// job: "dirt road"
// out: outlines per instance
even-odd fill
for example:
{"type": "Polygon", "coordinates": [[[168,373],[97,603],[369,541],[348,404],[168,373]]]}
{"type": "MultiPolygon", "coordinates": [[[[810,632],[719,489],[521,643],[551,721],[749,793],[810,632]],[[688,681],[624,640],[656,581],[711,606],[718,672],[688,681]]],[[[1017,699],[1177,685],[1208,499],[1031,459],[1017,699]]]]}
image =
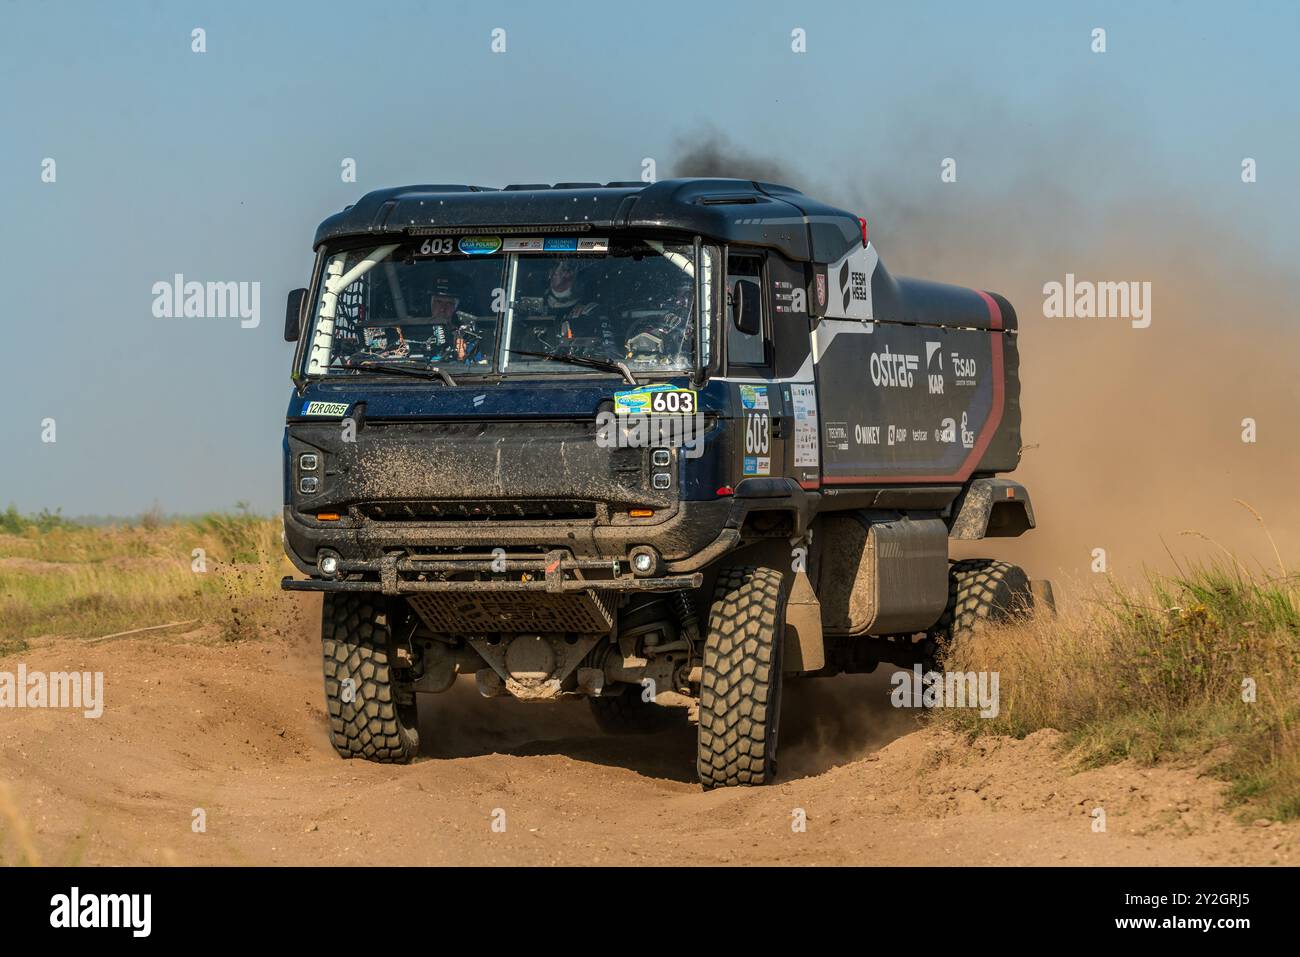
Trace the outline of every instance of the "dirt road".
{"type": "Polygon", "coordinates": [[[0,781],[8,782],[9,799],[0,806],[0,861],[97,864],[656,864],[709,863],[858,864],[1095,864],[1296,863],[1300,858],[1296,826],[1239,824],[1222,808],[1221,785],[1191,769],[1115,767],[1070,774],[1050,731],[1025,739],[966,743],[890,707],[883,678],[837,679],[833,685],[836,721],[817,718],[832,709],[811,706],[810,686],[790,688],[783,732],[782,782],[771,788],[702,793],[692,779],[693,731],[689,727],[648,738],[609,738],[599,734],[583,702],[543,705],[480,700],[470,685],[422,701],[423,758],[408,767],[386,767],[336,759],[326,740],[312,607],[299,605],[299,621],[285,635],[237,644],[221,644],[203,633],[90,642],[66,639],[39,641],[23,655],[0,659],[0,668],[103,671],[107,706],[98,720],[59,710],[0,710],[0,781]],[[1093,833],[1091,811],[1103,807],[1108,829],[1093,833]],[[195,810],[201,808],[205,830],[194,831],[195,810]],[[794,828],[802,809],[807,829],[794,828]]]}

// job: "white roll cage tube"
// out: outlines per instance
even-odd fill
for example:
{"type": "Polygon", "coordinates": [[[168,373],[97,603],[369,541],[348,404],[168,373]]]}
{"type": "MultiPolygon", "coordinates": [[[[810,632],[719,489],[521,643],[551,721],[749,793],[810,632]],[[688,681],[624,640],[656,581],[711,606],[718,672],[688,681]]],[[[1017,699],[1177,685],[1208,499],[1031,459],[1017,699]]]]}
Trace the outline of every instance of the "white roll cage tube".
{"type": "Polygon", "coordinates": [[[322,284],[323,292],[319,308],[319,316],[314,331],[307,374],[322,374],[328,368],[333,340],[338,297],[341,292],[387,258],[400,244],[388,244],[376,248],[345,273],[342,272],[347,253],[340,253],[332,256],[326,268],[326,276],[322,284]]]}

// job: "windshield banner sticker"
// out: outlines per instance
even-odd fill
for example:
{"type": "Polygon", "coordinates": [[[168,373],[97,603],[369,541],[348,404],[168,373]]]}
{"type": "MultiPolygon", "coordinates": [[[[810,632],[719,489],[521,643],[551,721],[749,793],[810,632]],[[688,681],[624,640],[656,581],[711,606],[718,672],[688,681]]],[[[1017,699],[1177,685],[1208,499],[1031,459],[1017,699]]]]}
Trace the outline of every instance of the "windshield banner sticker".
{"type": "Polygon", "coordinates": [[[686,414],[694,413],[697,407],[695,390],[683,389],[667,384],[644,385],[632,390],[616,392],[614,396],[614,414],[619,415],[641,415],[649,413],[686,414]]]}

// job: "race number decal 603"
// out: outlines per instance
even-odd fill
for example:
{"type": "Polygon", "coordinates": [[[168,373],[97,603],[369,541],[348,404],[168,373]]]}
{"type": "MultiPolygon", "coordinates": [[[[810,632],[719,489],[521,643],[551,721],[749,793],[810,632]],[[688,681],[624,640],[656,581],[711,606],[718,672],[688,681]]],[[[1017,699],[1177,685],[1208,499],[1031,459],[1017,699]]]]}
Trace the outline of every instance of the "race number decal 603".
{"type": "Polygon", "coordinates": [[[453,239],[449,238],[431,238],[425,240],[419,248],[419,255],[431,256],[452,254],[456,251],[453,239]]]}
{"type": "Polygon", "coordinates": [[[651,393],[651,411],[657,413],[680,414],[693,414],[696,407],[695,403],[696,397],[694,392],[687,390],[668,390],[651,393]]]}
{"type": "Polygon", "coordinates": [[[764,455],[768,453],[770,446],[770,419],[766,414],[752,413],[746,416],[745,427],[745,453],[753,455],[764,455]]]}

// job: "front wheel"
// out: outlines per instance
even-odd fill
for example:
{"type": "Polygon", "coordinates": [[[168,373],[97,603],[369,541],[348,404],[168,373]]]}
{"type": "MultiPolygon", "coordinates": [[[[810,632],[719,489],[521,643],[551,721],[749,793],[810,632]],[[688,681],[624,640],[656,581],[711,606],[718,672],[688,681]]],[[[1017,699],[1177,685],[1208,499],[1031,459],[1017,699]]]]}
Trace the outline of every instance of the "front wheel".
{"type": "Polygon", "coordinates": [[[358,757],[381,763],[407,763],[417,754],[419,745],[414,698],[411,688],[399,680],[391,656],[388,616],[378,596],[370,594],[326,593],[323,600],[322,625],[323,674],[331,741],[337,753],[344,758],[358,757]]]}
{"type": "Polygon", "coordinates": [[[775,778],[782,681],[782,651],[787,585],[782,572],[766,567],[738,566],[725,569],[719,574],[710,611],[701,678],[697,748],[697,773],[704,788],[768,784],[775,778]]]}

